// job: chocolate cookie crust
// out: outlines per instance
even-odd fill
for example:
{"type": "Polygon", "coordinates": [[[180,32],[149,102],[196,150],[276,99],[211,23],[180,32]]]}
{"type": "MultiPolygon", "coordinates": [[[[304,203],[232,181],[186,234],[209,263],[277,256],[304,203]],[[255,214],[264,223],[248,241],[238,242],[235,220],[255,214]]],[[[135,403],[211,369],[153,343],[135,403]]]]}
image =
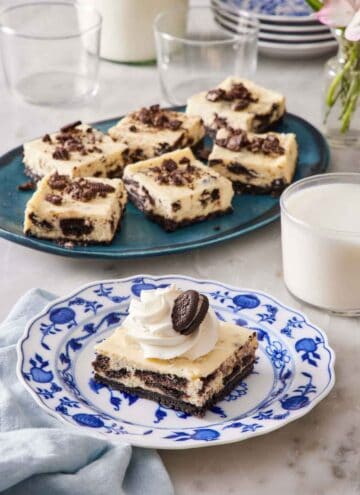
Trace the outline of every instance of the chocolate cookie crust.
{"type": "Polygon", "coordinates": [[[96,381],[108,385],[112,388],[128,393],[137,395],[143,398],[153,400],[165,406],[191,414],[199,417],[203,417],[208,409],[209,409],[218,402],[224,399],[252,370],[254,363],[254,358],[245,368],[240,371],[235,370],[235,374],[231,376],[223,389],[218,393],[212,396],[201,408],[184,401],[179,398],[172,397],[138,387],[127,387],[116,381],[101,376],[97,373],[95,373],[94,377],[96,381]]]}

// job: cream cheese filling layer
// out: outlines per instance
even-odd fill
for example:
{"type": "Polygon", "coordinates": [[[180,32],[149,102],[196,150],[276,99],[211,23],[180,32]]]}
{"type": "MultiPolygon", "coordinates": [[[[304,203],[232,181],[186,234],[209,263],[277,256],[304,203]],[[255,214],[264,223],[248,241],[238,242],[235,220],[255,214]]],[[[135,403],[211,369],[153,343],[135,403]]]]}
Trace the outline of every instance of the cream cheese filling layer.
{"type": "Polygon", "coordinates": [[[184,357],[180,357],[168,360],[156,359],[148,359],[144,357],[142,349],[139,343],[127,335],[127,331],[122,326],[115,330],[113,334],[95,346],[96,354],[108,357],[110,361],[109,367],[114,370],[118,370],[123,368],[144,370],[151,371],[158,373],[175,375],[179,377],[183,377],[190,381],[207,376],[216,370],[241,347],[249,342],[253,346],[257,347],[256,335],[247,329],[231,323],[219,322],[218,339],[214,348],[206,355],[192,361],[184,357]]]}
{"type": "MultiPolygon", "coordinates": [[[[202,407],[209,399],[221,391],[226,384],[224,380],[236,370],[236,375],[241,374],[244,369],[253,361],[257,345],[256,339],[251,339],[243,346],[231,354],[221,365],[215,372],[213,377],[204,384],[203,378],[207,376],[197,377],[188,381],[184,387],[176,387],[176,390],[183,392],[179,399],[192,404],[198,407],[202,407]],[[247,358],[246,363],[242,363],[243,358],[247,358]]],[[[117,369],[127,369],[127,374],[118,379],[107,375],[106,371],[96,370],[97,374],[107,379],[120,383],[129,388],[139,388],[165,395],[171,395],[171,389],[168,393],[163,389],[155,385],[151,386],[145,383],[144,379],[136,375],[137,368],[121,362],[110,359],[109,364],[109,370],[113,371],[117,369]]]]}

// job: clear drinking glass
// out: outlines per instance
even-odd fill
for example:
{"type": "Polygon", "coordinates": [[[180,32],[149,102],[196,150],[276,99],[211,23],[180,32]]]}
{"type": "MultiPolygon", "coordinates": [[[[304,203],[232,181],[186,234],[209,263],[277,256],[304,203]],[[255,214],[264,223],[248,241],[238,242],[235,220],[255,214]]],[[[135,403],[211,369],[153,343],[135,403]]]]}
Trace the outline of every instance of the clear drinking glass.
{"type": "Polygon", "coordinates": [[[0,48],[5,76],[10,90],[21,96],[30,103],[46,105],[57,105],[71,103],[95,93],[98,86],[99,48],[101,25],[101,17],[96,10],[88,6],[71,3],[48,1],[14,5],[0,13],[0,48]]]}
{"type": "Polygon", "coordinates": [[[281,231],[284,281],[289,291],[296,297],[314,306],[345,316],[360,316],[360,173],[329,173],[310,177],[296,182],[286,189],[281,197],[281,231]]]}
{"type": "Polygon", "coordinates": [[[220,25],[215,12],[211,7],[191,7],[187,9],[171,9],[162,13],[156,18],[154,26],[157,54],[157,61],[162,91],[165,98],[170,104],[179,105],[184,104],[189,96],[197,92],[212,88],[231,75],[252,78],[256,72],[257,62],[257,39],[259,26],[257,19],[246,13],[239,13],[239,24],[243,27],[236,32],[231,32],[220,25]]]}

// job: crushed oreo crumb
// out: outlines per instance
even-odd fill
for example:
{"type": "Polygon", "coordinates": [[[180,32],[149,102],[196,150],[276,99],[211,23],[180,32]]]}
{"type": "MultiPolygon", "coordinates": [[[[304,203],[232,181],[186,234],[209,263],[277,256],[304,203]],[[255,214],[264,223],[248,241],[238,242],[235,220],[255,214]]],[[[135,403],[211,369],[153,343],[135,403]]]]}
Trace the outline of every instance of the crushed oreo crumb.
{"type": "Polygon", "coordinates": [[[33,181],[29,180],[29,181],[23,183],[17,186],[17,189],[20,191],[29,191],[34,190],[36,189],[36,185],[33,181]]]}
{"type": "Polygon", "coordinates": [[[135,132],[133,133],[137,132],[137,127],[134,125],[130,125],[129,130],[131,132],[135,132]]]}
{"type": "Polygon", "coordinates": [[[45,198],[46,201],[51,203],[55,205],[61,205],[62,201],[62,197],[60,195],[54,194],[47,194],[45,198]]]}
{"type": "Polygon", "coordinates": [[[211,198],[213,202],[214,202],[220,199],[220,192],[218,188],[211,190],[211,198]]]}
{"type": "Polygon", "coordinates": [[[90,153],[96,152],[98,153],[102,153],[102,151],[99,147],[95,146],[94,146],[90,148],[89,147],[87,151],[90,153]]]}
{"type": "Polygon", "coordinates": [[[67,185],[68,185],[70,180],[68,176],[64,175],[61,175],[56,172],[50,176],[48,180],[48,184],[52,189],[57,190],[61,190],[65,189],[67,185]]]}
{"type": "Polygon", "coordinates": [[[226,94],[225,90],[221,88],[214,88],[216,89],[209,90],[206,96],[206,98],[208,101],[215,102],[224,99],[224,97],[226,94]]]}
{"type": "Polygon", "coordinates": [[[176,118],[172,118],[168,111],[161,109],[159,105],[153,105],[147,108],[143,106],[139,111],[134,113],[133,117],[144,124],[152,126],[161,129],[179,130],[182,124],[182,121],[176,118]]]}
{"type": "Polygon", "coordinates": [[[177,169],[177,164],[174,160],[170,159],[165,159],[162,164],[163,168],[168,172],[172,172],[177,169]]]}
{"type": "Polygon", "coordinates": [[[245,149],[253,153],[262,153],[266,155],[273,156],[283,155],[285,153],[285,149],[280,145],[280,141],[278,137],[272,134],[268,135],[264,137],[260,136],[255,136],[251,139],[244,130],[235,130],[231,128],[228,128],[228,134],[223,138],[218,138],[215,140],[216,144],[232,151],[240,151],[245,149]]]}
{"type": "Polygon", "coordinates": [[[253,170],[247,167],[246,167],[240,163],[236,162],[234,163],[232,162],[227,165],[227,169],[231,172],[238,175],[244,175],[248,177],[252,177],[254,178],[258,176],[258,174],[253,170]]]}
{"type": "Polygon", "coordinates": [[[60,130],[62,133],[66,133],[72,130],[76,127],[80,125],[81,125],[82,122],[80,120],[66,125],[60,128],[60,130]]]}
{"type": "Polygon", "coordinates": [[[29,218],[34,225],[42,229],[48,230],[49,231],[53,229],[53,225],[45,219],[41,219],[33,212],[31,212],[29,216],[29,218]]]}
{"type": "Polygon", "coordinates": [[[171,159],[164,159],[160,166],[156,166],[149,169],[147,173],[153,177],[155,181],[162,185],[170,185],[179,187],[184,186],[193,187],[194,180],[198,178],[203,174],[202,170],[190,164],[190,160],[186,159],[182,163],[178,162],[178,163],[171,159]]]}
{"type": "Polygon", "coordinates": [[[122,152],[122,156],[125,165],[138,162],[139,161],[143,161],[150,157],[148,157],[141,148],[136,148],[135,150],[131,150],[127,148],[122,152]]]}
{"type": "Polygon", "coordinates": [[[178,130],[181,127],[182,123],[179,119],[175,119],[173,120],[169,120],[169,122],[168,124],[170,129],[174,130],[178,130]]]}
{"type": "Polygon", "coordinates": [[[68,160],[70,159],[70,155],[69,151],[66,148],[62,147],[57,147],[54,152],[53,151],[52,157],[57,160],[68,160]]]}
{"type": "Polygon", "coordinates": [[[216,130],[225,127],[227,127],[228,123],[226,118],[222,117],[220,117],[216,112],[214,115],[214,119],[212,123],[211,128],[215,129],[216,130]]]}
{"type": "Polygon", "coordinates": [[[43,136],[43,141],[56,144],[56,148],[52,155],[54,159],[63,160],[71,160],[71,152],[78,152],[81,156],[85,156],[92,152],[101,153],[103,152],[99,144],[103,142],[103,137],[102,133],[96,131],[90,127],[83,129],[76,127],[82,122],[78,121],[63,127],[59,133],[57,133],[53,139],[48,135],[43,136]]]}
{"type": "Polygon", "coordinates": [[[80,178],[71,180],[67,175],[59,175],[58,173],[54,173],[49,177],[48,182],[49,187],[54,190],[61,190],[70,195],[75,200],[86,202],[96,198],[98,196],[105,197],[110,193],[115,192],[115,188],[111,185],[100,182],[94,182],[84,178],[80,178]]]}
{"type": "Polygon", "coordinates": [[[171,206],[172,206],[172,211],[175,212],[176,212],[181,209],[181,201],[179,200],[174,202],[173,202],[171,206]]]}
{"type": "Polygon", "coordinates": [[[90,201],[94,199],[98,196],[102,197],[106,197],[108,193],[115,192],[115,188],[109,184],[94,182],[88,180],[84,178],[80,178],[69,183],[65,190],[74,200],[85,202],[90,201]]]}
{"type": "Polygon", "coordinates": [[[234,83],[231,88],[227,91],[221,88],[216,88],[209,91],[206,96],[206,99],[211,102],[224,101],[234,102],[231,108],[236,111],[244,109],[248,107],[250,103],[257,102],[258,98],[254,97],[249,90],[245,87],[243,83],[234,83]]]}
{"type": "Polygon", "coordinates": [[[65,237],[72,236],[79,237],[83,235],[89,235],[93,231],[94,227],[91,221],[87,219],[81,218],[64,218],[60,220],[59,224],[62,232],[65,237]]]}

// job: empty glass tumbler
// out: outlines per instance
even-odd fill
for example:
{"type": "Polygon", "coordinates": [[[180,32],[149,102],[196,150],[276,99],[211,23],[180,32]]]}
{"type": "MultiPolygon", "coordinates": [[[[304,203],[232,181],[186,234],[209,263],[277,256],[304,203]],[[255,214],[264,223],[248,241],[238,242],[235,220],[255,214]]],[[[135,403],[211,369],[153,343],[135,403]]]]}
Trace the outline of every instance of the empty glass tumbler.
{"type": "Polygon", "coordinates": [[[0,48],[5,76],[10,90],[21,96],[30,103],[46,105],[57,105],[74,102],[95,93],[98,86],[98,75],[101,16],[95,9],[89,6],[70,3],[49,1],[15,5],[4,10],[0,15],[0,48]]]}
{"type": "Polygon", "coordinates": [[[232,75],[250,78],[254,76],[257,65],[257,51],[258,21],[250,15],[245,13],[240,13],[239,24],[243,27],[236,32],[232,32],[222,26],[215,11],[210,7],[198,7],[194,6],[187,9],[175,8],[161,13],[156,19],[154,25],[157,53],[157,62],[163,96],[170,103],[176,105],[184,104],[189,96],[195,93],[212,88],[228,76],[232,75]]]}

